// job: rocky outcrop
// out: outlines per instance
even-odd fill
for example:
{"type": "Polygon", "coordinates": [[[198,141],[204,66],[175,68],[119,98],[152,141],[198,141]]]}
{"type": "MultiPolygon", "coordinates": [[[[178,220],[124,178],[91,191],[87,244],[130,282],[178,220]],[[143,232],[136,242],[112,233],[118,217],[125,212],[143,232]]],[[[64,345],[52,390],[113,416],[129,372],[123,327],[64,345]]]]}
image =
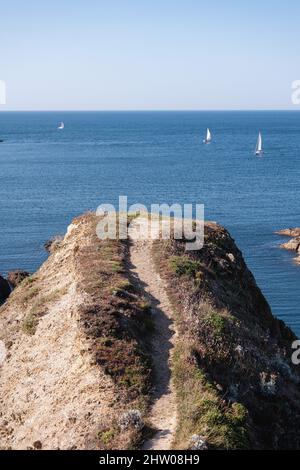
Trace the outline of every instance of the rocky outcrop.
{"type": "Polygon", "coordinates": [[[289,241],[290,242],[280,244],[280,247],[285,249],[286,250],[296,251],[296,252],[300,254],[300,237],[291,238],[293,239],[289,241]]]}
{"type": "Polygon", "coordinates": [[[293,251],[297,251],[298,253],[300,246],[300,237],[295,237],[288,242],[281,244],[281,247],[285,249],[293,251]]]}
{"type": "MultiPolygon", "coordinates": [[[[18,284],[0,310],[0,449],[81,449],[104,450],[142,448],[144,439],[152,435],[148,426],[154,371],[151,353],[157,331],[152,305],[159,304],[153,290],[150,306],[147,295],[147,282],[138,283],[130,255],[130,240],[99,240],[96,234],[97,216],[91,213],[73,220],[65,237],[52,246],[49,258],[36,273],[18,284]]],[[[294,334],[284,323],[274,317],[268,304],[229,233],[217,224],[207,223],[205,227],[205,244],[201,251],[186,252],[184,240],[160,240],[151,244],[148,262],[163,281],[160,286],[170,303],[170,315],[176,319],[176,339],[171,369],[176,389],[178,413],[172,448],[181,449],[295,449],[300,448],[300,376],[299,367],[292,362],[294,334]]],[[[159,339],[168,354],[169,337],[160,335],[159,339]]],[[[0,285],[7,289],[8,282],[0,277],[0,285]]]]}
{"type": "Polygon", "coordinates": [[[275,232],[275,233],[282,236],[293,237],[300,237],[300,228],[287,228],[289,229],[285,229],[275,232]]]}
{"type": "Polygon", "coordinates": [[[296,228],[294,229],[288,228],[290,229],[286,229],[276,232],[276,234],[283,236],[292,237],[290,238],[292,239],[287,242],[280,245],[281,248],[297,252],[299,254],[298,255],[295,259],[296,262],[300,264],[300,228],[296,228]]]}
{"type": "Polygon", "coordinates": [[[30,276],[30,273],[20,270],[15,270],[17,271],[12,271],[8,273],[7,280],[12,288],[14,289],[15,288],[25,279],[30,276]]]}
{"type": "Polygon", "coordinates": [[[11,289],[7,280],[0,276],[0,304],[4,302],[9,296],[11,292],[11,289]]]}

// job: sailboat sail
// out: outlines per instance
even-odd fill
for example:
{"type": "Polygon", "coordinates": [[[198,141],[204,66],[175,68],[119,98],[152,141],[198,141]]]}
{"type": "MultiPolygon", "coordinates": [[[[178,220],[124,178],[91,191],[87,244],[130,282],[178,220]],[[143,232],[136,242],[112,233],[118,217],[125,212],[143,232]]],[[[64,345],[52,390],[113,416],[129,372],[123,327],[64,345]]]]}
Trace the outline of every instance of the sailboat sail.
{"type": "Polygon", "coordinates": [[[61,122],[59,125],[58,129],[63,130],[65,126],[64,123],[65,122],[61,122]]]}
{"type": "Polygon", "coordinates": [[[210,143],[212,139],[212,137],[209,127],[207,130],[206,137],[203,142],[206,143],[210,143]]]}
{"type": "Polygon", "coordinates": [[[262,144],[262,136],[260,131],[259,134],[256,147],[256,152],[255,150],[256,155],[259,155],[263,153],[262,144]]]}

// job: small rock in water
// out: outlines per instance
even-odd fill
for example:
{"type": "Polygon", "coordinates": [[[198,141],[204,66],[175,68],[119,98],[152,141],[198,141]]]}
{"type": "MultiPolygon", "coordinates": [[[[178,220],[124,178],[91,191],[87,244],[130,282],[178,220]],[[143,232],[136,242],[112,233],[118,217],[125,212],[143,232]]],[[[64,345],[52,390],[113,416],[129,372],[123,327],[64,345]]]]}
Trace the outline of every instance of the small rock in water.
{"type": "Polygon", "coordinates": [[[289,250],[298,251],[300,246],[300,237],[296,237],[292,239],[289,242],[285,243],[282,244],[281,247],[289,250]]]}
{"type": "Polygon", "coordinates": [[[296,237],[300,236],[300,228],[289,228],[287,229],[282,230],[275,232],[275,233],[282,236],[295,237],[296,237]]]}

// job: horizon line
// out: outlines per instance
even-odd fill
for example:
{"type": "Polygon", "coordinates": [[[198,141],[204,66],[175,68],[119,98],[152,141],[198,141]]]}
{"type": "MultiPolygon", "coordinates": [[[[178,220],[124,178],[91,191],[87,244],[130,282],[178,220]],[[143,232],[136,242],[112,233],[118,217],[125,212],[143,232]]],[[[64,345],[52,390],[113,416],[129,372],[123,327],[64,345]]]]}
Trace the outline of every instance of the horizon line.
{"type": "Polygon", "coordinates": [[[288,111],[295,112],[300,112],[300,106],[298,109],[288,108],[279,109],[265,108],[258,108],[254,109],[252,108],[230,109],[226,108],[222,109],[173,109],[162,108],[152,109],[90,109],[18,109],[14,110],[14,109],[9,110],[5,109],[0,109],[0,113],[19,112],[83,112],[284,112],[288,111]]]}

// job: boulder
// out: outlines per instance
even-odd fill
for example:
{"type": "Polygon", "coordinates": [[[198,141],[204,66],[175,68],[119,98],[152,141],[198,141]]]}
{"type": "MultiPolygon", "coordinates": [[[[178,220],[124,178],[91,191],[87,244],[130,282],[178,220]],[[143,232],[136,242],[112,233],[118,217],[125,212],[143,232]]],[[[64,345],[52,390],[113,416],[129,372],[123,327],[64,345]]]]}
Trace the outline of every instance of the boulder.
{"type": "Polygon", "coordinates": [[[1,276],[0,277],[0,303],[3,303],[9,296],[11,292],[11,289],[9,284],[8,281],[1,276]]]}
{"type": "Polygon", "coordinates": [[[298,253],[298,257],[295,259],[296,263],[300,264],[300,228],[296,228],[294,229],[288,228],[290,229],[285,229],[280,231],[276,233],[282,236],[287,236],[291,238],[288,242],[281,244],[280,247],[289,250],[295,251],[298,253]]]}
{"type": "Polygon", "coordinates": [[[298,251],[300,246],[300,237],[296,237],[294,238],[293,238],[288,242],[281,245],[282,248],[294,251],[298,251]]]}
{"type": "Polygon", "coordinates": [[[17,270],[15,271],[9,272],[7,279],[10,284],[11,287],[14,288],[18,286],[24,279],[30,276],[30,273],[21,270],[17,270]]]}
{"type": "Polygon", "coordinates": [[[283,236],[294,237],[300,237],[300,228],[296,228],[292,229],[293,228],[287,228],[289,229],[284,229],[276,232],[276,234],[283,236]]]}

